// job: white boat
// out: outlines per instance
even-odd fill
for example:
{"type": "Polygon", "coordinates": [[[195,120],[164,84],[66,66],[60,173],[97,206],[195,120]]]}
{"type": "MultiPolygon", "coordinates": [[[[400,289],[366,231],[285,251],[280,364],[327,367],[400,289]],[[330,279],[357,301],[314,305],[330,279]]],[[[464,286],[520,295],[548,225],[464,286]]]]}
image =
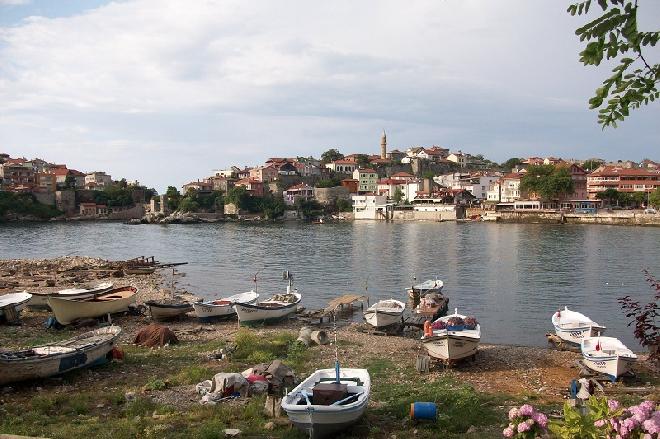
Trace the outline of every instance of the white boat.
{"type": "Polygon", "coordinates": [[[192,304],[185,302],[151,300],[144,303],[149,308],[149,312],[152,318],[157,321],[163,321],[172,320],[180,317],[188,312],[193,310],[192,304]]]}
{"type": "Polygon", "coordinates": [[[129,286],[114,289],[105,293],[90,298],[80,299],[69,299],[57,297],[49,297],[48,303],[59,323],[65,325],[69,324],[77,319],[98,317],[127,310],[129,305],[135,302],[137,289],[129,286]]]}
{"type": "Polygon", "coordinates": [[[282,407],[293,424],[312,438],[320,438],[332,436],[357,422],[364,413],[368,404],[370,393],[370,376],[366,369],[341,368],[339,374],[339,386],[333,386],[341,390],[346,396],[339,400],[328,404],[318,404],[322,398],[316,396],[323,390],[319,385],[336,383],[336,369],[325,369],[317,370],[285,396],[282,400],[282,407]]]}
{"type": "Polygon", "coordinates": [[[119,326],[109,326],[82,334],[71,339],[31,348],[13,351],[6,351],[0,352],[0,385],[31,379],[39,379],[61,374],[72,370],[103,363],[108,359],[109,354],[112,350],[121,331],[119,326]]]}
{"type": "Polygon", "coordinates": [[[606,327],[595,322],[585,315],[575,311],[571,311],[566,306],[563,310],[559,310],[553,314],[551,320],[554,327],[556,335],[563,340],[574,344],[579,345],[583,339],[600,335],[605,332],[606,327]]]}
{"type": "Polygon", "coordinates": [[[441,293],[444,285],[443,281],[438,279],[430,279],[418,284],[414,285],[406,290],[410,298],[414,299],[418,299],[424,296],[429,293],[441,293]]]}
{"type": "Polygon", "coordinates": [[[234,309],[238,316],[239,324],[250,325],[269,323],[281,320],[293,313],[297,311],[298,304],[301,300],[301,295],[296,292],[288,292],[284,294],[276,294],[267,300],[251,304],[245,303],[238,303],[233,305],[234,309]]]}
{"type": "Polygon", "coordinates": [[[53,297],[73,298],[78,299],[91,297],[97,294],[101,294],[107,292],[113,288],[113,282],[103,282],[91,288],[75,288],[65,289],[54,292],[33,292],[31,300],[28,302],[27,306],[34,308],[48,308],[48,298],[53,297]]]}
{"type": "Polygon", "coordinates": [[[623,374],[631,370],[632,366],[637,360],[637,356],[619,340],[613,337],[593,337],[585,338],[581,343],[581,349],[583,357],[583,363],[589,368],[596,372],[608,375],[613,382],[623,374]]]}
{"type": "Polygon", "coordinates": [[[260,295],[253,291],[237,294],[217,300],[204,302],[196,302],[192,304],[197,317],[203,320],[208,320],[217,319],[234,315],[236,312],[234,308],[234,304],[252,304],[256,302],[260,295]]]}
{"type": "Polygon", "coordinates": [[[405,303],[394,299],[386,299],[378,302],[368,308],[364,313],[364,318],[369,325],[376,327],[384,327],[401,322],[403,313],[405,309],[405,303]]]}
{"type": "Polygon", "coordinates": [[[30,300],[32,295],[26,292],[21,292],[17,293],[11,293],[0,296],[0,317],[5,317],[5,310],[8,314],[17,316],[30,300]]]}
{"type": "Polygon", "coordinates": [[[447,362],[453,362],[458,360],[476,355],[481,336],[480,325],[475,321],[473,326],[462,324],[452,324],[452,323],[461,321],[465,322],[466,316],[459,314],[456,309],[454,314],[442,317],[433,322],[429,328],[424,334],[421,339],[423,345],[431,357],[447,362]],[[440,329],[432,329],[433,325],[442,327],[440,329]]]}

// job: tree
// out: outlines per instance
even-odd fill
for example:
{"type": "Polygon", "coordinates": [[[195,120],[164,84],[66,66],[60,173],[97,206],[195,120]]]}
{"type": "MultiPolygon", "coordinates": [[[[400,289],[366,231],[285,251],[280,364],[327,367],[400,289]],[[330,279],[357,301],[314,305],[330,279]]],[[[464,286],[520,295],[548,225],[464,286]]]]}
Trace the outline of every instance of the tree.
{"type": "Polygon", "coordinates": [[[334,187],[341,186],[341,180],[338,178],[333,176],[333,177],[326,179],[319,180],[316,184],[315,187],[320,188],[329,188],[334,187]]]}
{"type": "Polygon", "coordinates": [[[178,205],[178,210],[182,212],[195,212],[199,210],[199,203],[192,197],[187,196],[182,199],[181,200],[178,205]]]}
{"type": "Polygon", "coordinates": [[[275,219],[283,215],[286,207],[284,202],[281,197],[276,197],[268,196],[261,199],[259,203],[259,210],[262,211],[266,219],[275,219]]]}
{"type": "Polygon", "coordinates": [[[362,154],[357,154],[355,158],[358,167],[363,169],[369,167],[370,163],[370,160],[368,155],[362,154]]]}
{"type": "Polygon", "coordinates": [[[404,197],[403,191],[402,191],[400,187],[397,186],[393,195],[393,199],[395,203],[399,204],[401,202],[404,197]]]}
{"type": "Polygon", "coordinates": [[[332,162],[336,160],[343,159],[344,155],[339,152],[338,150],[333,148],[326,151],[321,155],[321,160],[323,163],[327,163],[332,162]]]}
{"type": "MultiPolygon", "coordinates": [[[[589,100],[590,109],[600,108],[597,121],[604,128],[608,126],[617,127],[617,121],[623,121],[629,114],[630,109],[634,109],[660,98],[660,92],[657,87],[660,77],[660,63],[653,64],[648,61],[643,52],[643,48],[656,45],[660,37],[660,32],[640,32],[637,28],[637,15],[638,9],[637,0],[596,0],[603,12],[599,17],[587,23],[575,31],[582,41],[586,41],[587,45],[580,54],[580,61],[585,65],[599,66],[604,58],[618,60],[618,65],[612,69],[613,75],[604,80],[602,86],[595,90],[595,96],[589,100]]],[[[567,11],[572,15],[587,14],[593,0],[587,0],[570,5],[567,11]]]]}
{"type": "Polygon", "coordinates": [[[168,186],[166,193],[167,199],[168,209],[173,211],[177,210],[179,202],[181,198],[181,195],[176,187],[172,186],[168,186]]]}
{"type": "Polygon", "coordinates": [[[649,205],[658,208],[660,208],[660,188],[657,188],[656,190],[652,192],[649,196],[649,205]]]}
{"type": "Polygon", "coordinates": [[[596,198],[602,200],[608,201],[608,204],[611,205],[615,202],[616,202],[618,206],[618,201],[620,197],[620,193],[616,189],[610,188],[609,188],[604,191],[599,192],[596,194],[596,198]]]}
{"type": "Polygon", "coordinates": [[[352,211],[352,203],[348,200],[339,198],[336,202],[336,207],[339,212],[348,212],[352,211]]]}
{"type": "Polygon", "coordinates": [[[250,197],[247,190],[244,186],[239,186],[233,188],[229,190],[224,198],[225,204],[233,204],[239,209],[244,209],[248,207],[250,197]]]}
{"type": "Polygon", "coordinates": [[[65,183],[64,185],[66,189],[75,189],[76,185],[76,179],[74,175],[68,174],[65,178],[65,183]]]}
{"type": "Polygon", "coordinates": [[[521,179],[520,190],[524,192],[533,193],[537,194],[542,200],[552,200],[557,199],[574,191],[574,184],[569,171],[564,167],[556,167],[552,165],[538,165],[527,168],[527,172],[521,179]]]}
{"type": "Polygon", "coordinates": [[[635,327],[634,335],[641,345],[648,347],[650,352],[649,359],[652,362],[657,362],[660,358],[660,353],[658,349],[658,343],[660,340],[660,328],[657,323],[659,314],[660,292],[660,281],[653,276],[647,269],[643,271],[652,291],[651,299],[648,303],[643,305],[638,301],[634,300],[629,296],[622,297],[617,299],[621,306],[627,317],[632,319],[627,325],[635,327]]]}
{"type": "Polygon", "coordinates": [[[501,164],[501,168],[505,170],[509,171],[515,167],[519,166],[522,162],[522,158],[515,158],[515,157],[509,159],[501,164]]]}

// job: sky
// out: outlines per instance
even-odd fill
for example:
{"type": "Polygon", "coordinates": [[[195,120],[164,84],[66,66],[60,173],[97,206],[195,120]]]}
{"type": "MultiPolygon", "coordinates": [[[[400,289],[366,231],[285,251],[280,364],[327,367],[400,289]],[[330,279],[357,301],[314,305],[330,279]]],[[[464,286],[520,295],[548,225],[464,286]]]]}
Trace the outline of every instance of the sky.
{"type": "MultiPolygon", "coordinates": [[[[582,45],[573,32],[588,20],[565,13],[568,2],[553,0],[406,0],[335,0],[328,2],[301,0],[122,0],[0,0],[0,150],[13,156],[38,157],[83,171],[104,170],[117,179],[124,177],[161,190],[170,185],[178,186],[232,165],[258,165],[270,157],[318,156],[331,147],[346,153],[378,153],[381,131],[387,131],[389,149],[437,145],[502,161],[515,156],[557,156],[565,158],[660,159],[660,105],[656,103],[635,112],[617,129],[601,129],[587,103],[612,66],[584,67],[577,59],[582,45]]],[[[660,19],[660,1],[640,0],[640,30],[657,30],[660,19]]],[[[648,54],[658,63],[660,49],[648,54]]]]}

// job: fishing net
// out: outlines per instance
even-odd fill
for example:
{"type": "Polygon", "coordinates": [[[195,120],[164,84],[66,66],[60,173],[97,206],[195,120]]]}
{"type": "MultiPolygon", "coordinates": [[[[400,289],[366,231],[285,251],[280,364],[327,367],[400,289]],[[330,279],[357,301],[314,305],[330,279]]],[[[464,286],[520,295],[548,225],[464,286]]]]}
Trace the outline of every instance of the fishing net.
{"type": "Polygon", "coordinates": [[[134,343],[141,346],[150,347],[161,347],[168,344],[174,344],[178,342],[176,335],[167,327],[156,324],[150,324],[140,330],[136,336],[134,343]]]}

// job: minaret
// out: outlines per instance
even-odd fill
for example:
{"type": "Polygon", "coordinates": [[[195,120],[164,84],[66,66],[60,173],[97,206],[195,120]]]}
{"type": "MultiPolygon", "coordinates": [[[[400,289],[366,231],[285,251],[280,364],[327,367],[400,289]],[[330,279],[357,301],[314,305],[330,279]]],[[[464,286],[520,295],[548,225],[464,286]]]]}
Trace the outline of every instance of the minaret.
{"type": "Polygon", "coordinates": [[[386,145],[386,134],[384,129],[381,138],[381,142],[380,146],[381,150],[381,159],[386,159],[387,146],[386,145]]]}

